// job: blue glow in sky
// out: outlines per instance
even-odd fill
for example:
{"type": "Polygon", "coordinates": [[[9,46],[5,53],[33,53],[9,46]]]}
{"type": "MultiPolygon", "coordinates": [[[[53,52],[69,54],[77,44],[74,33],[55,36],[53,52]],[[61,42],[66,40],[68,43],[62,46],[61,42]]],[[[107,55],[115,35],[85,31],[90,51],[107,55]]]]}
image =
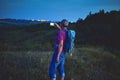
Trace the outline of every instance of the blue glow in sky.
{"type": "Polygon", "coordinates": [[[93,13],[97,12],[102,9],[104,9],[106,11],[116,10],[120,10],[120,0],[0,0],[0,18],[8,18],[25,19],[39,19],[50,20],[55,21],[53,20],[58,21],[64,19],[64,18],[69,20],[70,21],[75,21],[79,19],[77,18],[83,18],[83,19],[88,15],[90,11],[93,13]]]}

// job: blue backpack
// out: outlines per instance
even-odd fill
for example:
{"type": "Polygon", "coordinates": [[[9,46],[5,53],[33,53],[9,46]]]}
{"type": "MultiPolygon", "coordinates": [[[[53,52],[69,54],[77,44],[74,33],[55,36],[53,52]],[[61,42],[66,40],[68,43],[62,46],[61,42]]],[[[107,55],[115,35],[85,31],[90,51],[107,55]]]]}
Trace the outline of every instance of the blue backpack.
{"type": "Polygon", "coordinates": [[[72,57],[72,53],[74,49],[74,44],[75,36],[76,34],[74,30],[65,30],[67,34],[66,40],[64,46],[64,51],[70,53],[72,57]]]}

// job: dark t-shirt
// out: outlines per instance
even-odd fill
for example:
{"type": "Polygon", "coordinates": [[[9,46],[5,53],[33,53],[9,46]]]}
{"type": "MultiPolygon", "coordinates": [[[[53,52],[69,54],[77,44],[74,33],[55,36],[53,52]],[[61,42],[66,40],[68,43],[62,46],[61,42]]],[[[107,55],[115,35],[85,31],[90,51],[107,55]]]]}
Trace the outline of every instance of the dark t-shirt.
{"type": "Polygon", "coordinates": [[[59,31],[54,43],[54,48],[55,46],[54,50],[57,51],[58,49],[58,47],[60,40],[63,40],[63,45],[65,43],[66,37],[66,33],[64,29],[59,31]]]}

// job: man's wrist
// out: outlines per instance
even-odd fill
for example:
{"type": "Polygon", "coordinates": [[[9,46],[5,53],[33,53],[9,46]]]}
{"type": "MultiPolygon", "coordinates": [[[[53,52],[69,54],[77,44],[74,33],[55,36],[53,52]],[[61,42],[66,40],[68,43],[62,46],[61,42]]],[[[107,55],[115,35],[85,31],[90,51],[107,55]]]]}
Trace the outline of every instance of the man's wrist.
{"type": "Polygon", "coordinates": [[[58,57],[60,57],[59,53],[57,56],[58,57]]]}

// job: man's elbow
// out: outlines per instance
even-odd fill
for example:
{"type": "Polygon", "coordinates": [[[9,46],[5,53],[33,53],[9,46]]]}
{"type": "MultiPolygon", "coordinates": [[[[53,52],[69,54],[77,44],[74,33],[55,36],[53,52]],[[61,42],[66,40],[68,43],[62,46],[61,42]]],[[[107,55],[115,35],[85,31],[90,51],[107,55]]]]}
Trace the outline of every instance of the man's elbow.
{"type": "Polygon", "coordinates": [[[59,47],[63,47],[63,40],[61,40],[59,44],[59,47]]]}

